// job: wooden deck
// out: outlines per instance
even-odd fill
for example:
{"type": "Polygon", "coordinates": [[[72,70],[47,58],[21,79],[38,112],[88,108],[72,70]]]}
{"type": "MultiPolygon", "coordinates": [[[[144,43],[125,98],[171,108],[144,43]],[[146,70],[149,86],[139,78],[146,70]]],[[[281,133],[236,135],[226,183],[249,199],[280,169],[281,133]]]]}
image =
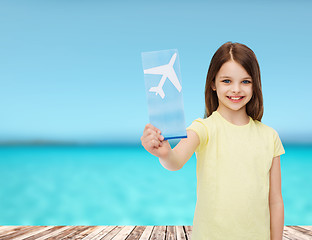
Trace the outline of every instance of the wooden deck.
{"type": "MultiPolygon", "coordinates": [[[[189,240],[191,235],[192,226],[0,226],[0,240],[6,240],[10,239],[19,240],[28,240],[37,239],[35,240],[52,239],[56,240],[60,239],[93,240],[106,240],[110,239],[117,240],[161,240],[185,240],[183,239],[189,240]]],[[[284,226],[283,240],[293,239],[296,240],[306,239],[312,240],[312,226],[284,226]]]]}

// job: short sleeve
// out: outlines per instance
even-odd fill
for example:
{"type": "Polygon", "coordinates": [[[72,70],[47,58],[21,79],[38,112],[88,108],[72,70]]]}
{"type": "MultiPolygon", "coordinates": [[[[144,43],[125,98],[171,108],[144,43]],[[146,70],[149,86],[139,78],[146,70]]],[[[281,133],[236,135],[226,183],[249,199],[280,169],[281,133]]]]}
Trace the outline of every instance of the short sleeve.
{"type": "Polygon", "coordinates": [[[196,148],[195,152],[199,152],[202,151],[203,147],[208,143],[208,138],[209,140],[207,128],[204,123],[203,119],[199,118],[195,120],[192,123],[186,130],[193,130],[198,135],[200,142],[199,146],[196,148]]]}
{"type": "Polygon", "coordinates": [[[277,132],[274,129],[274,157],[281,155],[285,153],[285,151],[279,136],[277,132]]]}

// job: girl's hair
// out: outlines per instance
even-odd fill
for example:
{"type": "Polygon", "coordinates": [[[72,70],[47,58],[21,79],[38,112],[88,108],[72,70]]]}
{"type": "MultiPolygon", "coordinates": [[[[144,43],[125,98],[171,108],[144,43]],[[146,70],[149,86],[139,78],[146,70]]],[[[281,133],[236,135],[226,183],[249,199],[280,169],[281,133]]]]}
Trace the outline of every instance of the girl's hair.
{"type": "Polygon", "coordinates": [[[218,99],[216,91],[212,91],[212,82],[215,82],[215,78],[222,65],[228,61],[233,60],[241,65],[247,72],[251,76],[253,83],[252,81],[253,92],[251,100],[247,104],[246,109],[247,115],[251,117],[255,120],[261,121],[263,114],[263,98],[262,94],[261,81],[260,70],[258,62],[256,56],[252,50],[245,45],[238,43],[226,42],[216,51],[212,58],[208,71],[206,80],[205,93],[205,114],[204,118],[209,117],[218,107],[218,99]]]}

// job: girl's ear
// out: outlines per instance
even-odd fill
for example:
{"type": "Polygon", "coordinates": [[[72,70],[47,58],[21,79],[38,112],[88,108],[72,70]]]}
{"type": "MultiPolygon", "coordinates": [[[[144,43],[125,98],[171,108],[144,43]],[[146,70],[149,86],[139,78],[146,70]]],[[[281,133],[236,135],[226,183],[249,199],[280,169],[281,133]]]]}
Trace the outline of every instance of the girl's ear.
{"type": "Polygon", "coordinates": [[[212,81],[211,86],[212,90],[215,91],[216,91],[215,83],[216,82],[212,81]]]}

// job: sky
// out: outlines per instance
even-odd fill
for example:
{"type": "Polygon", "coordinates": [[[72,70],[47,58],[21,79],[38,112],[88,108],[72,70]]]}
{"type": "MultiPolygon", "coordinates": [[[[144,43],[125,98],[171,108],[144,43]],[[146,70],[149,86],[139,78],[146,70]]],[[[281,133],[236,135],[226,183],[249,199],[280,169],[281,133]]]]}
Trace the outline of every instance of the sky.
{"type": "Polygon", "coordinates": [[[77,0],[25,1],[0,1],[0,142],[21,141],[61,141],[91,143],[139,143],[145,126],[149,121],[143,71],[140,52],[175,49],[179,52],[183,91],[183,98],[186,126],[190,125],[193,120],[204,115],[204,91],[206,75],[211,58],[216,50],[227,41],[237,42],[245,44],[255,52],[260,66],[264,101],[263,123],[275,129],[284,143],[312,143],[312,114],[310,100],[312,85],[311,69],[312,59],[312,10],[312,2],[308,1],[165,1],[87,1],[77,0]]]}

